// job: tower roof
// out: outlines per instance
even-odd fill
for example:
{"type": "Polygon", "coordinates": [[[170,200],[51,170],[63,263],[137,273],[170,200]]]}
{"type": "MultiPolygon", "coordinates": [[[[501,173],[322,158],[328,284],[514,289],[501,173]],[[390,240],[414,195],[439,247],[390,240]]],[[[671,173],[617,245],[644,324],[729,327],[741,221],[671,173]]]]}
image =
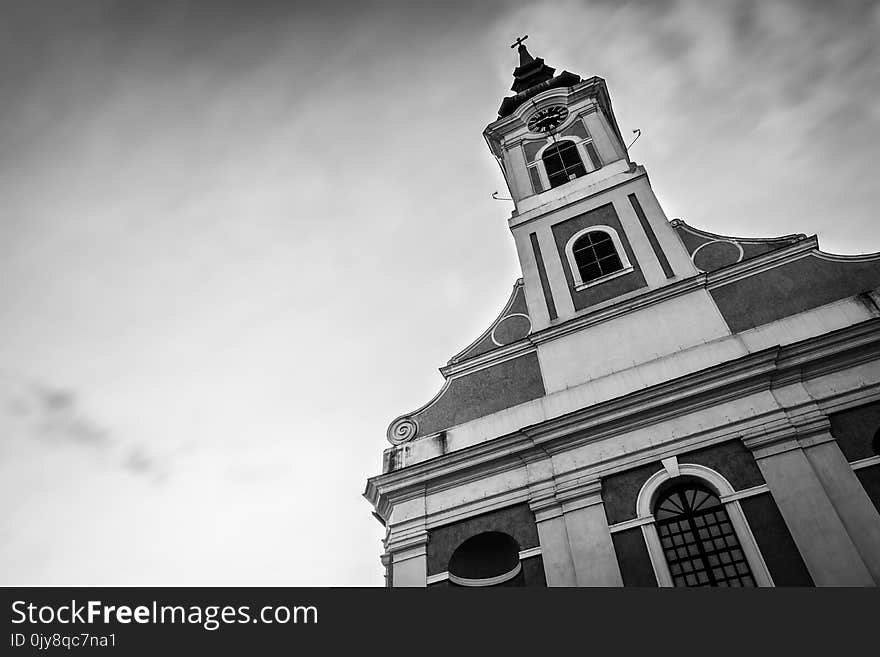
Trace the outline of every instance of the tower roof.
{"type": "Polygon", "coordinates": [[[556,69],[545,64],[542,58],[533,58],[523,43],[519,43],[518,50],[520,61],[519,66],[513,71],[514,81],[510,89],[518,93],[526,90],[535,85],[548,80],[552,78],[556,69]]]}
{"type": "Polygon", "coordinates": [[[514,80],[511,89],[517,95],[504,98],[498,113],[500,117],[508,116],[525,101],[543,91],[554,88],[571,86],[581,81],[580,77],[567,71],[555,76],[555,68],[546,65],[542,57],[533,57],[529,52],[523,42],[527,36],[518,39],[511,47],[516,47],[519,55],[519,64],[513,71],[514,80]]]}

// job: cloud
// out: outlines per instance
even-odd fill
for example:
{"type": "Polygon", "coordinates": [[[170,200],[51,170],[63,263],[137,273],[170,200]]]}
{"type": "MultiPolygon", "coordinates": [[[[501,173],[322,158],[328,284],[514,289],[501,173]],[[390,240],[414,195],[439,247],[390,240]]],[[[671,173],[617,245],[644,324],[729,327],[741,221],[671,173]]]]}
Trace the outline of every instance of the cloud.
{"type": "Polygon", "coordinates": [[[0,377],[0,429],[4,443],[15,453],[20,449],[40,445],[47,449],[74,449],[77,455],[99,460],[137,475],[148,476],[158,481],[167,476],[165,459],[153,454],[142,445],[130,442],[112,433],[89,413],[74,392],[8,374],[0,377]]]}

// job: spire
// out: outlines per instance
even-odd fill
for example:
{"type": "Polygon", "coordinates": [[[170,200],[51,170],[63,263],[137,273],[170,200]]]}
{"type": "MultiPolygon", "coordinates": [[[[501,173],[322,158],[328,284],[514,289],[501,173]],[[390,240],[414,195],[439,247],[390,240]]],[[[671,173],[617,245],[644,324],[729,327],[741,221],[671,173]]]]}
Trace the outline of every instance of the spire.
{"type": "Polygon", "coordinates": [[[547,89],[559,86],[570,86],[580,81],[579,77],[566,71],[554,78],[555,69],[545,64],[543,59],[533,57],[529,52],[523,42],[527,39],[528,35],[518,37],[510,47],[517,48],[519,59],[519,64],[513,72],[514,80],[511,89],[517,95],[505,99],[499,111],[499,116],[505,116],[509,114],[530,97],[547,89]]]}
{"type": "Polygon", "coordinates": [[[528,35],[516,39],[515,43],[510,48],[517,47],[519,58],[519,65],[514,71],[514,82],[511,89],[518,93],[543,82],[552,79],[555,69],[544,64],[544,60],[540,57],[534,58],[528,51],[523,42],[527,39],[528,35]]]}

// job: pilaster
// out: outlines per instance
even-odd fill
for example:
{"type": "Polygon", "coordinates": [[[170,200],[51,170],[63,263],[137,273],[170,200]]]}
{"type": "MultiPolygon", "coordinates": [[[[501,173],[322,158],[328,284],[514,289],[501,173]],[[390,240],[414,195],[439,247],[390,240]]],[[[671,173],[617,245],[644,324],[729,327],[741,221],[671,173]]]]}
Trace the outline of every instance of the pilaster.
{"type": "Polygon", "coordinates": [[[743,442],[753,455],[814,581],[817,586],[872,586],[874,581],[821,481],[806,455],[800,440],[809,441],[810,436],[815,435],[806,424],[797,428],[788,421],[781,421],[741,437],[743,442]]]}
{"type": "Polygon", "coordinates": [[[598,479],[556,479],[550,457],[535,457],[528,460],[530,488],[530,507],[535,515],[541,550],[548,586],[619,586],[623,584],[601,496],[601,486],[598,479]]]}
{"type": "Polygon", "coordinates": [[[561,506],[571,549],[571,554],[578,586],[624,586],[613,544],[601,495],[601,485],[598,478],[586,481],[579,481],[566,486],[560,486],[556,496],[561,506]]]}
{"type": "Polygon", "coordinates": [[[428,535],[426,524],[426,508],[425,491],[422,489],[414,495],[397,501],[393,508],[389,522],[389,531],[386,543],[386,553],[390,555],[392,587],[427,587],[427,547],[428,535]]]}
{"type": "Polygon", "coordinates": [[[880,515],[843,454],[837,442],[831,434],[826,431],[814,437],[810,446],[804,446],[804,452],[838,514],[850,538],[854,543],[876,584],[880,584],[880,515]]]}
{"type": "Polygon", "coordinates": [[[392,587],[427,587],[427,553],[426,549],[428,537],[427,531],[423,530],[411,532],[404,536],[393,537],[389,540],[388,551],[391,561],[392,587]]]}

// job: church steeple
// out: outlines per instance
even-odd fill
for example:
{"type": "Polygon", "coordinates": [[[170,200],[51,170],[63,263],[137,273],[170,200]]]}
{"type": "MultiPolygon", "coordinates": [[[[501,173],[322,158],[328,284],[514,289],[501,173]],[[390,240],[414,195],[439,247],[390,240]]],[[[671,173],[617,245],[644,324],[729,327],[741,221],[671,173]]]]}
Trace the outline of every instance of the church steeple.
{"type": "Polygon", "coordinates": [[[542,57],[534,58],[523,43],[529,36],[525,35],[516,39],[510,48],[517,48],[519,59],[519,64],[513,71],[514,80],[511,87],[512,91],[516,92],[515,96],[505,98],[499,110],[499,117],[504,117],[509,115],[524,102],[537,94],[550,89],[561,87],[569,87],[580,82],[580,77],[564,70],[559,76],[554,76],[556,68],[546,65],[542,57]]]}
{"type": "Polygon", "coordinates": [[[523,267],[524,289],[532,330],[541,330],[593,310],[597,306],[637,292],[662,287],[696,272],[693,265],[674,235],[653,194],[644,169],[631,161],[616,121],[605,81],[598,77],[584,78],[567,71],[556,74],[555,69],[528,51],[521,36],[511,47],[517,49],[518,64],[513,73],[512,95],[504,99],[497,118],[484,131],[489,147],[501,166],[515,207],[509,222],[523,267]]]}
{"type": "Polygon", "coordinates": [[[552,79],[555,69],[545,64],[542,58],[534,58],[528,51],[524,43],[528,35],[517,39],[511,48],[517,47],[519,56],[519,65],[514,71],[514,81],[511,88],[514,92],[519,93],[548,80],[552,79]]]}

